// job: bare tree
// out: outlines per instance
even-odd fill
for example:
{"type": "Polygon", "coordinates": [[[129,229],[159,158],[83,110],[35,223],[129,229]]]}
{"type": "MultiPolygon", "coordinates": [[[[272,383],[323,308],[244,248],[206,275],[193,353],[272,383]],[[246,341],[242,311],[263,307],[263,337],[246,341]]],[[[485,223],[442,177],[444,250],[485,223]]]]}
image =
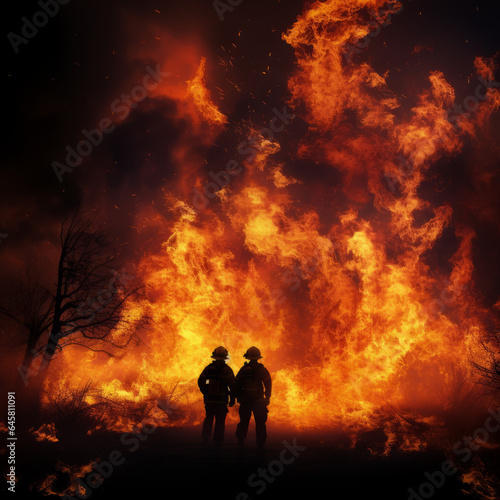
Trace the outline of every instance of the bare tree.
{"type": "Polygon", "coordinates": [[[70,344],[80,344],[90,349],[103,351],[112,356],[114,348],[123,348],[133,339],[138,340],[134,333],[138,325],[129,324],[123,313],[126,301],[139,294],[141,287],[133,276],[119,270],[109,233],[96,225],[96,213],[85,215],[77,212],[62,223],[60,234],[60,253],[52,284],[48,286],[42,284],[40,279],[33,279],[33,273],[28,274],[16,290],[9,293],[0,306],[0,314],[19,327],[25,333],[26,347],[23,362],[18,368],[19,376],[25,387],[31,389],[31,395],[39,395],[49,365],[57,351],[70,344]],[[129,335],[117,345],[110,334],[117,327],[129,328],[129,335]]]}
{"type": "Polygon", "coordinates": [[[476,355],[473,360],[473,364],[479,375],[479,382],[489,388],[495,396],[500,396],[500,331],[486,329],[485,334],[478,341],[482,348],[480,358],[476,355]]]}

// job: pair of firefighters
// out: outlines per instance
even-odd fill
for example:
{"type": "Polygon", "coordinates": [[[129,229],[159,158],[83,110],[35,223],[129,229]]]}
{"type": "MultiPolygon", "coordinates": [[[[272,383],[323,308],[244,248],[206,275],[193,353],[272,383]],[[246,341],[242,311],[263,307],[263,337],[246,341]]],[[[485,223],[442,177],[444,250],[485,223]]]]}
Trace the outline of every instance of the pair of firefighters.
{"type": "Polygon", "coordinates": [[[213,362],[204,369],[198,380],[198,385],[204,397],[206,416],[202,428],[202,438],[207,441],[212,432],[212,427],[215,419],[214,440],[219,446],[224,438],[225,421],[228,410],[227,406],[232,407],[238,400],[240,421],[237,426],[236,433],[239,445],[242,445],[246,437],[251,416],[253,412],[256,428],[256,440],[259,447],[264,445],[267,435],[266,424],[269,404],[272,388],[272,381],[268,370],[258,360],[262,358],[260,350],[253,346],[243,355],[248,360],[235,377],[232,369],[227,365],[225,360],[229,358],[229,352],[221,346],[215,349],[212,354],[213,362]]]}

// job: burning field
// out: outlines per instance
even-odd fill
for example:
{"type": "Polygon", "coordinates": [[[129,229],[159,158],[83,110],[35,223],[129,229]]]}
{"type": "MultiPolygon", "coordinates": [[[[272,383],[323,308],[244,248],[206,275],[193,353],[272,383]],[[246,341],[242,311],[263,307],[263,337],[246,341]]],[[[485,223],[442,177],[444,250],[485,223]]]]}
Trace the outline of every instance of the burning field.
{"type": "MultiPolygon", "coordinates": [[[[376,493],[387,498],[457,498],[498,499],[500,359],[499,226],[499,109],[498,54],[482,24],[492,15],[481,2],[457,7],[374,0],[297,2],[256,5],[227,0],[200,6],[106,6],[104,17],[117,16],[117,25],[101,43],[120,59],[109,68],[111,78],[90,106],[71,107],[88,127],[64,132],[65,115],[47,86],[48,101],[30,112],[51,122],[59,118],[60,138],[48,140],[44,181],[50,194],[40,203],[40,186],[29,186],[24,207],[7,194],[3,218],[2,273],[31,269],[22,292],[11,285],[0,311],[4,322],[6,390],[18,394],[17,420],[27,423],[18,449],[48,456],[48,468],[18,456],[17,486],[31,496],[120,498],[128,491],[159,493],[165,466],[184,483],[199,472],[209,483],[217,464],[235,473],[223,489],[224,498],[296,498],[321,491],[329,476],[346,484],[334,488],[345,499],[376,493]],[[258,346],[273,383],[268,421],[269,447],[264,457],[237,455],[233,437],[239,411],[230,408],[226,421],[226,449],[202,455],[199,434],[206,410],[196,381],[218,345],[228,348],[230,365],[237,374],[249,346],[258,346]],[[95,221],[105,226],[118,249],[107,261],[99,261],[102,246],[86,243],[85,251],[64,234],[89,234],[95,221]],[[91,225],[69,227],[61,222],[75,209],[79,199],[79,218],[93,212],[91,225]],[[139,479],[132,485],[121,476],[138,470],[149,478],[147,489],[139,479]],[[269,479],[249,479],[261,463],[268,464],[269,479]],[[357,472],[367,478],[366,486],[354,486],[357,472]],[[191,462],[191,473],[178,465],[191,462]]],[[[89,46],[88,34],[68,58],[102,73],[109,58],[89,46]]],[[[91,3],[85,7],[59,5],[56,29],[82,30],[82,16],[98,8],[91,3]]],[[[202,492],[184,484],[171,492],[193,498],[202,492]]],[[[31,48],[10,37],[17,59],[31,48]]],[[[100,91],[98,86],[80,91],[75,99],[100,91]]],[[[9,183],[23,185],[8,168],[9,183]]],[[[70,73],[60,80],[68,84],[78,77],[70,73]]],[[[71,102],[71,91],[59,101],[71,102]]],[[[2,428],[8,437],[8,418],[2,428]]]]}

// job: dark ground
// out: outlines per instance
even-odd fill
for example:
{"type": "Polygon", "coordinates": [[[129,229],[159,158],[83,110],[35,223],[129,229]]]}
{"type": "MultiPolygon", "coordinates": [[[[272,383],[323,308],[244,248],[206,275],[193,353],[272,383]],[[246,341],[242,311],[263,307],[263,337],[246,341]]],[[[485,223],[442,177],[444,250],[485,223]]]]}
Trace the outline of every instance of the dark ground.
{"type": "MultiPolygon", "coordinates": [[[[254,442],[254,428],[250,426],[249,437],[243,449],[237,448],[233,425],[226,426],[226,441],[222,449],[217,449],[212,441],[204,448],[197,428],[183,428],[157,429],[142,442],[128,436],[108,433],[52,443],[47,442],[37,443],[28,438],[18,441],[17,455],[19,480],[16,493],[10,498],[61,498],[57,496],[46,496],[28,491],[29,486],[56,472],[58,460],[66,464],[82,465],[98,458],[109,461],[111,452],[121,452],[123,464],[114,467],[108,478],[101,484],[88,489],[90,493],[86,498],[121,499],[130,496],[134,498],[172,498],[193,499],[212,497],[220,499],[245,500],[259,498],[287,499],[300,498],[366,499],[376,495],[387,500],[404,500],[409,498],[408,488],[412,487],[417,490],[426,479],[424,473],[439,470],[446,457],[442,451],[395,453],[390,456],[373,456],[368,449],[373,443],[363,442],[353,450],[349,448],[338,438],[270,428],[268,442],[264,451],[258,450],[254,442]],[[284,440],[306,448],[293,457],[292,452],[283,452],[282,457],[291,463],[281,466],[279,462],[284,440]],[[258,474],[259,468],[264,469],[269,481],[251,475],[258,474]],[[269,463],[275,475],[269,474],[269,463]]],[[[432,499],[474,500],[477,496],[465,494],[462,489],[466,488],[456,474],[447,478],[444,486],[435,490],[432,499]]],[[[53,484],[54,490],[61,491],[68,485],[69,474],[58,472],[58,478],[53,484]]],[[[88,483],[88,475],[81,480],[88,483]]]]}

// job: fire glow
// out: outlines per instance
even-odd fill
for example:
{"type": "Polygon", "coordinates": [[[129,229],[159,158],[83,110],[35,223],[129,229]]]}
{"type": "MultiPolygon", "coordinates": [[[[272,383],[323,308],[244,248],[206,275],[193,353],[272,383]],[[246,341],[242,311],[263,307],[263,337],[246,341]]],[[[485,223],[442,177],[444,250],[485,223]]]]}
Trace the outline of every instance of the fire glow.
{"type": "MultiPolygon", "coordinates": [[[[441,71],[430,72],[409,112],[401,112],[402,97],[390,88],[388,75],[378,73],[361,58],[345,62],[345,44],[353,45],[370,32],[366,8],[387,21],[386,3],[380,0],[313,2],[282,38],[295,51],[296,69],[288,81],[290,103],[307,125],[307,131],[289,155],[309,163],[312,170],[321,162],[340,172],[342,179],[331,198],[311,197],[303,181],[293,177],[278,157],[281,137],[260,137],[236,182],[221,188],[213,202],[200,212],[192,206],[189,187],[201,190],[208,179],[189,161],[176,182],[165,184],[165,213],[152,222],[165,237],[159,251],[144,255],[134,271],[145,283],[148,300],[127,303],[126,314],[133,318],[152,316],[150,329],[139,333],[145,345],[114,358],[68,346],[58,358],[47,382],[49,391],[84,385],[91,371],[94,390],[104,397],[132,404],[148,403],[148,415],[154,418],[158,400],[171,400],[176,416],[168,421],[173,425],[200,423],[204,413],[196,380],[215,346],[226,345],[236,372],[248,346],[258,345],[273,376],[274,396],[270,408],[270,424],[311,429],[344,429],[354,433],[375,428],[384,421],[387,434],[394,439],[394,423],[386,420],[392,409],[419,414],[424,422],[436,422],[444,412],[460,408],[469,390],[466,380],[470,368],[467,353],[476,349],[474,339],[480,337],[486,313],[474,286],[472,254],[475,236],[473,228],[455,222],[450,202],[436,203],[422,197],[420,189],[434,163],[460,153],[464,138],[487,126],[489,117],[499,107],[500,99],[495,88],[483,89],[486,97],[475,113],[460,116],[453,125],[447,118],[447,110],[453,107],[456,93],[441,71]],[[445,229],[453,228],[455,247],[448,260],[446,273],[431,257],[445,229]],[[446,297],[445,308],[436,306],[436,297],[446,297]],[[401,156],[412,166],[401,170],[401,156]]],[[[202,58],[185,85],[184,95],[166,96],[178,100],[182,111],[209,145],[232,122],[218,107],[205,77],[214,61],[202,58]]],[[[489,81],[493,78],[494,63],[477,57],[475,65],[478,76],[489,81]]],[[[124,417],[109,423],[115,430],[125,430],[138,422],[124,417]]],[[[399,445],[410,450],[424,444],[408,438],[399,445]]],[[[181,162],[185,144],[177,152],[181,162]]],[[[259,136],[249,128],[248,136],[259,136]]]]}

